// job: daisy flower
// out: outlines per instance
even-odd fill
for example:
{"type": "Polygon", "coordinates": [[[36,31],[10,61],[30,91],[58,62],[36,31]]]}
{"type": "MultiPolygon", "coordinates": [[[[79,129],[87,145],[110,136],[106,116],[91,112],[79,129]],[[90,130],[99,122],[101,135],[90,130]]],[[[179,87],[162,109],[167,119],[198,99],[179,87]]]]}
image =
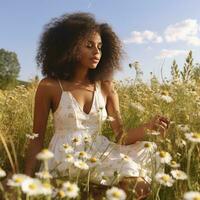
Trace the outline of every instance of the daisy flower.
{"type": "Polygon", "coordinates": [[[52,178],[52,175],[47,171],[42,171],[40,172],[36,172],[35,175],[39,178],[44,179],[48,179],[52,178]]]}
{"type": "Polygon", "coordinates": [[[173,178],[169,175],[164,173],[157,173],[155,176],[156,181],[162,185],[169,187],[171,187],[172,186],[174,182],[173,178]]]}
{"type": "Polygon", "coordinates": [[[72,183],[71,184],[68,180],[67,182],[64,182],[62,186],[62,189],[65,193],[67,197],[72,198],[76,198],[78,195],[80,189],[79,188],[77,185],[78,184],[72,183]]]}
{"type": "Polygon", "coordinates": [[[145,142],[144,145],[145,150],[148,150],[150,152],[156,151],[154,150],[158,147],[157,146],[155,143],[151,142],[145,142]]]}
{"type": "Polygon", "coordinates": [[[51,195],[53,191],[52,190],[52,186],[48,183],[42,183],[41,192],[43,195],[51,195]]]}
{"type": "Polygon", "coordinates": [[[125,200],[126,198],[126,194],[123,190],[116,187],[112,187],[112,188],[107,190],[106,192],[106,196],[108,200],[125,200]]]}
{"type": "Polygon", "coordinates": [[[50,151],[48,149],[44,149],[39,153],[37,154],[36,158],[39,160],[48,160],[54,157],[54,154],[50,151]]]}
{"type": "Polygon", "coordinates": [[[178,129],[183,132],[189,132],[190,130],[189,126],[184,124],[181,124],[177,125],[178,129]]]}
{"type": "Polygon", "coordinates": [[[56,195],[60,197],[58,198],[62,198],[66,197],[66,191],[62,190],[64,189],[60,189],[56,191],[56,195]]]}
{"type": "Polygon", "coordinates": [[[173,99],[170,95],[169,97],[169,93],[166,91],[162,91],[161,94],[156,94],[156,97],[161,100],[167,103],[169,103],[173,102],[173,99]]]}
{"type": "Polygon", "coordinates": [[[200,198],[200,192],[194,191],[190,191],[185,193],[183,198],[185,199],[183,200],[199,200],[200,198]]]}
{"type": "Polygon", "coordinates": [[[183,180],[187,179],[187,177],[186,173],[180,170],[172,170],[171,173],[174,179],[175,178],[177,180],[183,180]]]}
{"type": "Polygon", "coordinates": [[[128,162],[132,162],[132,158],[127,155],[126,155],[122,153],[120,153],[120,157],[121,157],[123,161],[128,162]]]}
{"type": "Polygon", "coordinates": [[[28,177],[29,179],[29,177],[23,174],[14,174],[11,179],[8,179],[7,185],[14,187],[18,187],[22,185],[23,181],[25,181],[28,177]]]}
{"type": "Polygon", "coordinates": [[[147,129],[147,134],[150,135],[156,135],[154,136],[160,135],[160,132],[158,131],[147,129]]]}
{"type": "Polygon", "coordinates": [[[91,135],[87,134],[84,134],[83,136],[83,140],[85,144],[91,143],[92,140],[91,135]]]}
{"type": "Polygon", "coordinates": [[[42,189],[41,191],[42,186],[41,182],[37,179],[33,178],[29,178],[25,180],[24,180],[21,186],[22,187],[22,191],[30,196],[33,196],[42,194],[42,189]]]}
{"type": "Polygon", "coordinates": [[[76,152],[75,155],[78,159],[87,159],[88,157],[88,156],[87,152],[83,151],[78,151],[80,152],[76,152]]]}
{"type": "Polygon", "coordinates": [[[131,107],[143,113],[145,110],[145,109],[142,105],[141,103],[137,102],[132,102],[130,105],[131,107]]]}
{"type": "Polygon", "coordinates": [[[179,168],[180,166],[180,164],[173,160],[171,160],[169,164],[172,168],[179,168]]]}
{"type": "Polygon", "coordinates": [[[73,137],[71,141],[72,141],[72,143],[76,145],[76,146],[81,144],[81,141],[80,136],[77,136],[73,137]]]}
{"type": "Polygon", "coordinates": [[[109,116],[107,116],[106,121],[112,122],[116,120],[113,118],[114,117],[109,116]]]}
{"type": "Polygon", "coordinates": [[[87,161],[89,166],[92,167],[97,166],[95,165],[99,164],[99,159],[95,157],[90,157],[90,159],[89,157],[87,161]]]}
{"type": "Polygon", "coordinates": [[[192,133],[186,133],[185,136],[189,141],[197,143],[200,143],[200,133],[196,133],[190,132],[192,133]]]}
{"type": "Polygon", "coordinates": [[[165,151],[158,151],[160,152],[156,152],[156,156],[158,160],[162,163],[164,163],[168,164],[172,159],[171,155],[167,152],[165,151]]]}
{"type": "Polygon", "coordinates": [[[81,160],[78,160],[74,162],[75,167],[80,168],[78,169],[88,170],[89,168],[90,167],[86,164],[88,163],[85,163],[85,162],[81,160]]]}
{"type": "Polygon", "coordinates": [[[0,167],[0,178],[3,177],[7,176],[6,175],[6,172],[0,167]]]}
{"type": "Polygon", "coordinates": [[[74,162],[74,158],[73,155],[68,153],[68,154],[65,155],[64,161],[69,163],[73,163],[74,162]]]}
{"type": "Polygon", "coordinates": [[[34,139],[38,137],[40,135],[36,133],[31,133],[33,134],[26,134],[26,137],[33,140],[34,139]]]}
{"type": "Polygon", "coordinates": [[[68,144],[62,144],[61,149],[60,150],[65,152],[66,153],[72,153],[74,151],[73,147],[68,144]]]}

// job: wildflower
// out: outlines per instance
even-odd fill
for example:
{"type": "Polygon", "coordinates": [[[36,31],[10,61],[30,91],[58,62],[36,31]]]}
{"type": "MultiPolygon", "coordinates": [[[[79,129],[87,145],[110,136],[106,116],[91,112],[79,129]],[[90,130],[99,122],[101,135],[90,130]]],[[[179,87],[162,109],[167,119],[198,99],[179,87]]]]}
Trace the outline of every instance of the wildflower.
{"type": "Polygon", "coordinates": [[[77,159],[87,159],[88,157],[88,156],[87,152],[83,151],[78,151],[80,152],[76,152],[75,156],[79,158],[77,159]]]}
{"type": "Polygon", "coordinates": [[[145,142],[144,145],[145,150],[149,150],[147,151],[152,152],[157,148],[157,145],[155,143],[151,142],[145,142]]]}
{"type": "Polygon", "coordinates": [[[53,158],[54,154],[50,151],[48,149],[44,149],[39,153],[37,154],[36,158],[39,160],[48,160],[52,158],[53,158]]]}
{"type": "Polygon", "coordinates": [[[122,153],[120,153],[120,157],[121,157],[123,161],[128,162],[132,162],[132,158],[127,155],[126,155],[122,153]]]}
{"type": "Polygon", "coordinates": [[[171,160],[169,164],[172,168],[176,168],[180,167],[180,164],[173,160],[171,160]]]}
{"type": "Polygon", "coordinates": [[[42,171],[40,172],[36,172],[35,175],[39,178],[43,179],[47,179],[52,178],[52,175],[47,171],[42,171]]]}
{"type": "Polygon", "coordinates": [[[155,176],[156,181],[160,183],[160,184],[165,186],[170,187],[172,186],[174,182],[173,178],[169,175],[164,173],[157,173],[155,176]]]}
{"type": "Polygon", "coordinates": [[[6,172],[0,167],[0,178],[3,177],[7,176],[6,175],[6,172]]]}
{"type": "Polygon", "coordinates": [[[181,124],[177,125],[178,129],[183,132],[189,132],[190,130],[189,126],[184,124],[181,124]]]}
{"type": "Polygon", "coordinates": [[[52,193],[52,186],[48,183],[44,182],[46,183],[42,183],[41,192],[43,195],[51,195],[52,193]]]}
{"type": "Polygon", "coordinates": [[[187,177],[186,173],[180,170],[172,170],[171,173],[174,179],[175,178],[177,180],[183,180],[187,179],[187,177]]]}
{"type": "Polygon", "coordinates": [[[92,140],[91,135],[85,134],[83,136],[83,140],[85,144],[91,143],[92,140]]]}
{"type": "Polygon", "coordinates": [[[76,198],[78,195],[80,189],[79,188],[77,185],[78,184],[72,183],[71,184],[68,180],[67,182],[64,182],[62,186],[63,191],[65,191],[66,196],[70,198],[76,198]]]}
{"type": "Polygon", "coordinates": [[[194,191],[188,191],[190,192],[186,192],[184,195],[184,200],[200,200],[200,192],[194,191]]]}
{"type": "Polygon", "coordinates": [[[167,102],[165,103],[169,103],[173,102],[173,99],[170,95],[169,97],[169,93],[166,91],[164,91],[160,94],[156,94],[156,97],[161,100],[167,102]]]}
{"type": "Polygon", "coordinates": [[[192,133],[186,133],[185,136],[189,141],[197,143],[200,143],[200,133],[196,133],[190,132],[192,133]]]}
{"type": "Polygon", "coordinates": [[[62,198],[66,197],[66,193],[63,189],[59,189],[57,192],[57,195],[61,198],[62,198]]]}
{"type": "Polygon", "coordinates": [[[143,113],[145,110],[146,109],[142,106],[143,105],[138,102],[133,103],[133,101],[130,105],[131,107],[143,113]]]}
{"type": "Polygon", "coordinates": [[[158,151],[160,152],[156,152],[156,156],[161,163],[165,163],[168,164],[172,159],[171,155],[167,152],[165,151],[158,151]]]}
{"type": "Polygon", "coordinates": [[[125,200],[126,198],[126,194],[123,190],[116,187],[112,187],[112,188],[107,190],[106,192],[106,196],[108,200],[125,200]]]}
{"type": "Polygon", "coordinates": [[[158,131],[147,129],[147,134],[150,135],[160,135],[160,132],[158,131]]]}
{"type": "Polygon", "coordinates": [[[21,187],[22,187],[22,191],[30,196],[39,195],[42,193],[41,186],[42,188],[42,186],[41,182],[37,179],[33,178],[29,178],[25,180],[24,180],[21,187]]]}
{"type": "Polygon", "coordinates": [[[38,137],[39,135],[37,133],[34,133],[30,134],[26,134],[26,137],[33,140],[34,139],[38,137]]]}
{"type": "Polygon", "coordinates": [[[8,179],[7,185],[14,187],[18,187],[22,185],[23,181],[25,181],[28,177],[29,179],[29,177],[23,174],[14,174],[11,179],[8,179]]]}
{"type": "Polygon", "coordinates": [[[71,141],[72,141],[72,143],[76,145],[80,145],[81,144],[81,140],[79,136],[75,136],[77,137],[73,137],[71,141]]]}
{"type": "Polygon", "coordinates": [[[66,153],[72,153],[74,151],[73,147],[68,144],[62,144],[61,149],[60,150],[65,152],[66,153]]]}
{"type": "Polygon", "coordinates": [[[74,162],[74,164],[77,168],[85,170],[88,170],[89,168],[90,167],[86,164],[88,163],[85,163],[85,162],[81,160],[78,160],[74,162]]]}
{"type": "Polygon", "coordinates": [[[95,157],[90,157],[88,160],[88,164],[90,167],[97,166],[95,165],[99,164],[99,159],[95,157]]]}
{"type": "Polygon", "coordinates": [[[72,154],[66,154],[65,157],[64,161],[69,163],[73,163],[74,162],[74,158],[72,154]]]}
{"type": "Polygon", "coordinates": [[[116,120],[113,118],[114,117],[109,116],[107,116],[106,121],[112,122],[116,120]]]}

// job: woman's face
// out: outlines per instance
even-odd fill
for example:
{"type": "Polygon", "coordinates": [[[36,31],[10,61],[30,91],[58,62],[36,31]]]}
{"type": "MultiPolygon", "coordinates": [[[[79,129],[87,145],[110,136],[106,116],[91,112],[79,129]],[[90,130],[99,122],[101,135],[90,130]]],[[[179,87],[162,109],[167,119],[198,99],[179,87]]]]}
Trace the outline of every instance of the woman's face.
{"type": "Polygon", "coordinates": [[[80,46],[79,53],[80,53],[79,66],[80,64],[82,68],[83,67],[89,69],[95,69],[97,66],[100,60],[101,56],[101,51],[102,43],[100,34],[96,32],[93,32],[87,37],[83,40],[80,46]]]}

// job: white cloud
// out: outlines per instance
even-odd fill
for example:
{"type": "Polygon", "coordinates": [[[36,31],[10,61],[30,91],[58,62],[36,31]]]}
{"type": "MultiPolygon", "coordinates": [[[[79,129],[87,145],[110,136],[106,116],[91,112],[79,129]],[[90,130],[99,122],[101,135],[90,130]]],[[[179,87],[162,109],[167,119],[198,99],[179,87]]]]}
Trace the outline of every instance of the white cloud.
{"type": "Polygon", "coordinates": [[[131,34],[131,37],[125,40],[124,39],[124,43],[128,44],[131,43],[135,43],[140,44],[150,42],[157,43],[161,43],[163,41],[162,37],[157,34],[157,33],[147,30],[146,30],[142,32],[137,31],[133,31],[131,34]]]}
{"type": "Polygon", "coordinates": [[[166,41],[169,42],[184,41],[191,45],[200,46],[200,38],[198,35],[198,34],[200,31],[200,27],[197,22],[197,20],[193,19],[187,19],[185,20],[180,22],[173,25],[169,25],[166,29],[164,33],[166,41]]]}
{"type": "Polygon", "coordinates": [[[155,58],[157,59],[170,58],[175,57],[181,55],[187,55],[189,51],[183,50],[175,50],[163,49],[160,53],[160,55],[155,58]]]}

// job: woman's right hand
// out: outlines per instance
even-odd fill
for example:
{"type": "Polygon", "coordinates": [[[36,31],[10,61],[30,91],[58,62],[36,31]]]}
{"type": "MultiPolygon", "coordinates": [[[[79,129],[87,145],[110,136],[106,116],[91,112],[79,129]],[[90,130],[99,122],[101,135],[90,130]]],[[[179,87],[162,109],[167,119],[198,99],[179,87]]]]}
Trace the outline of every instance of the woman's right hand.
{"type": "Polygon", "coordinates": [[[170,123],[169,119],[165,117],[160,115],[157,115],[151,119],[147,124],[148,129],[160,132],[160,134],[164,137],[165,137],[166,131],[168,128],[170,123]]]}

